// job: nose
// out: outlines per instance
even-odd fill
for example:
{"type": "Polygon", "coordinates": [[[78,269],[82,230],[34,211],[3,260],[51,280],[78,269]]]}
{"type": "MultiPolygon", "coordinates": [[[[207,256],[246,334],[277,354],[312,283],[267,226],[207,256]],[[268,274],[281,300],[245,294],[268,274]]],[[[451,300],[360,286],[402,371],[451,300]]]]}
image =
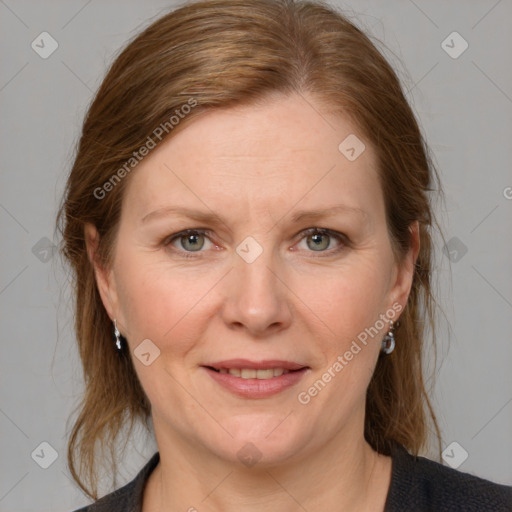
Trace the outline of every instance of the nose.
{"type": "Polygon", "coordinates": [[[282,266],[275,261],[271,250],[264,249],[252,262],[250,258],[245,259],[238,254],[234,254],[234,267],[225,283],[224,304],[222,310],[223,320],[230,329],[244,331],[254,337],[263,338],[287,328],[291,324],[292,314],[292,306],[290,301],[292,294],[288,287],[282,266]]]}

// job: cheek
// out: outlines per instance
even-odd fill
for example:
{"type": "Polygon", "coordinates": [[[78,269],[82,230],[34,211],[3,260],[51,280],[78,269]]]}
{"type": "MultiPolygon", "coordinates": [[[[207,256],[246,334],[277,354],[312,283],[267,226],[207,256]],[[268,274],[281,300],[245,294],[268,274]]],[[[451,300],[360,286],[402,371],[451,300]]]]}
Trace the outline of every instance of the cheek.
{"type": "Polygon", "coordinates": [[[172,355],[183,354],[189,351],[200,338],[204,320],[198,322],[198,315],[208,315],[208,293],[219,280],[220,276],[209,274],[200,275],[189,272],[183,272],[153,264],[149,258],[140,257],[138,258],[126,258],[118,260],[119,276],[119,299],[133,350],[141,341],[148,338],[161,349],[172,355]]]}
{"type": "MultiPolygon", "coordinates": [[[[316,314],[322,320],[320,324],[321,334],[317,333],[316,350],[322,353],[321,364],[299,390],[302,394],[297,397],[300,404],[299,409],[306,407],[311,417],[321,415],[325,422],[317,428],[329,430],[334,425],[338,425],[362,404],[366,391],[374,370],[381,344],[381,336],[370,330],[384,311],[383,306],[387,283],[387,279],[374,261],[344,269],[329,280],[323,288],[324,293],[314,293],[314,302],[308,317],[312,323],[316,314]]],[[[308,300],[303,300],[309,306],[308,300]]],[[[304,294],[306,289],[301,288],[304,294]]]]}
{"type": "MultiPolygon", "coordinates": [[[[339,349],[365,329],[373,325],[378,317],[384,310],[388,281],[387,275],[383,271],[385,265],[380,266],[377,260],[359,261],[357,265],[349,265],[327,279],[323,280],[324,285],[313,294],[309,293],[311,301],[304,301],[310,303],[311,310],[325,322],[327,331],[338,335],[339,349]]],[[[307,290],[302,287],[304,295],[307,290]]],[[[308,285],[315,284],[308,281],[308,285]]]]}

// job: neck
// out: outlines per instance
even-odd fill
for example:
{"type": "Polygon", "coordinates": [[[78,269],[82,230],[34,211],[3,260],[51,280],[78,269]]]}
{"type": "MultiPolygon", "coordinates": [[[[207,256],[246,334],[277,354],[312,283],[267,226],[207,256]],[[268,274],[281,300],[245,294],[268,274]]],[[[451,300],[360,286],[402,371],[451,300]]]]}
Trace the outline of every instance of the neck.
{"type": "Polygon", "coordinates": [[[199,452],[197,447],[169,436],[164,440],[157,437],[160,454],[160,462],[150,476],[144,492],[143,512],[170,512],[176,510],[195,512],[232,512],[242,510],[249,512],[262,512],[271,509],[289,512],[300,510],[317,510],[376,511],[383,510],[391,477],[391,459],[376,453],[361,436],[356,443],[353,438],[341,432],[331,443],[301,457],[280,465],[245,468],[239,464],[214,457],[209,451],[199,452]]]}

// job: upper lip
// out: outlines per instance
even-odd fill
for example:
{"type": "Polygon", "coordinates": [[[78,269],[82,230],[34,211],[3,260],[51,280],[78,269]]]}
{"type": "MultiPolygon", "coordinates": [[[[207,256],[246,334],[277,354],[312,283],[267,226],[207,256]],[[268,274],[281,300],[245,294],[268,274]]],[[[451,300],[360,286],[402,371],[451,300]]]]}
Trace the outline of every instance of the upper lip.
{"type": "Polygon", "coordinates": [[[245,359],[231,359],[217,362],[209,363],[205,365],[217,369],[224,368],[229,369],[233,368],[246,369],[259,369],[282,368],[288,370],[296,370],[307,367],[295,362],[280,360],[273,360],[253,361],[245,359]]]}

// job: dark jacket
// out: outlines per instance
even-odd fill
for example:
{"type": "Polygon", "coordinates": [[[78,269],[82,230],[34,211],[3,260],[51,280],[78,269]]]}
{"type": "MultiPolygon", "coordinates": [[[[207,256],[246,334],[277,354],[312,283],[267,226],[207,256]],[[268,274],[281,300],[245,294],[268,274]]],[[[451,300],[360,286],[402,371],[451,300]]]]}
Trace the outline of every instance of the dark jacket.
{"type": "MultiPolygon", "coordinates": [[[[502,485],[459,471],[422,457],[414,457],[406,451],[404,447],[398,445],[392,453],[392,476],[385,507],[385,512],[512,512],[512,486],[502,485]]],[[[141,512],[142,496],[145,482],[159,461],[159,452],[156,452],[133,480],[121,488],[89,505],[74,512],[141,512]]]]}

